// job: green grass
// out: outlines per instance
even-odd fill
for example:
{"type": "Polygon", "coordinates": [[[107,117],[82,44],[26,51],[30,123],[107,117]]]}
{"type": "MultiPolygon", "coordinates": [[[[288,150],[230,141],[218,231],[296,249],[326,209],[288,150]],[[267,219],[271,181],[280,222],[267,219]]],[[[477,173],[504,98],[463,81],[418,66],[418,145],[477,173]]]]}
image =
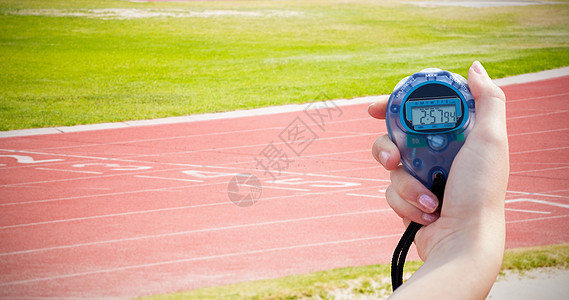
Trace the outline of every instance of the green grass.
{"type": "Polygon", "coordinates": [[[494,78],[569,66],[569,1],[556,5],[475,9],[455,7],[422,8],[396,1],[266,1],[250,1],[139,3],[111,0],[40,0],[14,1],[0,0],[0,130],[111,122],[243,109],[289,103],[304,103],[323,92],[331,98],[346,98],[389,93],[399,79],[422,68],[435,66],[465,75],[473,60],[481,60],[494,78]],[[227,10],[245,13],[258,12],[265,16],[234,15],[213,17],[113,19],[73,16],[53,16],[64,13],[83,13],[102,8],[134,8],[142,10],[200,12],[227,10]],[[293,15],[277,15],[286,12],[293,15]]]}
{"type": "MultiPolygon", "coordinates": [[[[231,285],[198,289],[193,291],[164,295],[159,295],[140,299],[151,300],[202,299],[323,299],[333,299],[333,292],[340,290],[344,290],[354,295],[363,294],[369,294],[379,297],[391,294],[390,271],[390,266],[386,264],[369,266],[344,268],[320,272],[259,281],[239,283],[231,285]]],[[[546,267],[569,268],[569,244],[556,245],[516,249],[506,251],[502,267],[502,271],[509,270],[520,272],[527,271],[532,269],[546,267]]],[[[422,262],[406,262],[405,271],[411,273],[415,271],[421,266],[422,262]]]]}
{"type": "Polygon", "coordinates": [[[502,266],[502,270],[526,271],[537,268],[550,267],[556,267],[565,269],[569,269],[569,244],[563,244],[559,245],[554,245],[543,247],[537,247],[514,249],[506,251],[506,254],[502,266]]]}

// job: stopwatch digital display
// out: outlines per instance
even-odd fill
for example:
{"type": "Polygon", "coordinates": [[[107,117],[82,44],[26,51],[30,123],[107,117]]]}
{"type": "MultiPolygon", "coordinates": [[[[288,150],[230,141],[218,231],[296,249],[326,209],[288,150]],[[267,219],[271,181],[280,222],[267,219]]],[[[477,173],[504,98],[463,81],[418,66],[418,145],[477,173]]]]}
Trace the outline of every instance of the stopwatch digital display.
{"type": "Polygon", "coordinates": [[[439,69],[432,68],[421,71],[405,78],[398,83],[390,97],[386,112],[387,129],[390,137],[400,150],[402,163],[412,175],[419,179],[426,186],[431,188],[435,174],[441,174],[447,178],[453,160],[463,144],[474,123],[474,100],[467,85],[467,81],[460,75],[439,69]]]}
{"type": "Polygon", "coordinates": [[[408,101],[405,106],[405,110],[404,114],[406,122],[410,123],[412,128],[419,131],[430,130],[456,128],[458,117],[461,117],[460,103],[460,99],[456,98],[452,98],[450,99],[420,100],[412,101],[408,101]]]}

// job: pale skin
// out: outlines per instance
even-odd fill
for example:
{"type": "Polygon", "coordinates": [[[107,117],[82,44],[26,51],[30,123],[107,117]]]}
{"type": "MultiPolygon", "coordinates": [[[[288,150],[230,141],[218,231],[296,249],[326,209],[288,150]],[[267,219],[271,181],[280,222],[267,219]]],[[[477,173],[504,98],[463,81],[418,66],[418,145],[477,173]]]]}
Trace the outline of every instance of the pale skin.
{"type": "MultiPolygon", "coordinates": [[[[505,239],[505,225],[504,204],[509,171],[508,141],[506,127],[505,96],[502,90],[492,82],[482,65],[476,61],[470,68],[468,74],[468,83],[476,103],[476,119],[475,124],[464,145],[455,158],[448,177],[440,217],[436,210],[439,202],[433,194],[417,180],[408,173],[400,163],[400,153],[387,135],[381,137],[373,144],[372,155],[386,170],[390,171],[391,184],[386,191],[386,199],[391,207],[402,219],[406,226],[412,221],[425,225],[416,235],[415,242],[419,256],[424,262],[423,266],[392,295],[392,299],[485,299],[489,292],[499,272],[503,258],[505,239]]],[[[384,119],[388,99],[384,98],[368,107],[369,114],[376,119],[384,119]]]]}

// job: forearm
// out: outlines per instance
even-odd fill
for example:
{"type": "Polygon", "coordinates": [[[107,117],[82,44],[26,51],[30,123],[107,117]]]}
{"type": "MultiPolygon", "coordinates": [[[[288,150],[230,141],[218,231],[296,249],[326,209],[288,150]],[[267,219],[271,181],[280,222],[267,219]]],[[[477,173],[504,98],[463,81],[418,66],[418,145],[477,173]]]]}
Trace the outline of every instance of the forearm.
{"type": "Polygon", "coordinates": [[[414,299],[411,297],[420,297],[420,299],[485,299],[493,284],[500,270],[503,256],[505,235],[504,222],[482,224],[475,229],[471,228],[467,231],[461,231],[449,236],[433,248],[423,266],[404,284],[393,294],[393,299],[414,299]]]}

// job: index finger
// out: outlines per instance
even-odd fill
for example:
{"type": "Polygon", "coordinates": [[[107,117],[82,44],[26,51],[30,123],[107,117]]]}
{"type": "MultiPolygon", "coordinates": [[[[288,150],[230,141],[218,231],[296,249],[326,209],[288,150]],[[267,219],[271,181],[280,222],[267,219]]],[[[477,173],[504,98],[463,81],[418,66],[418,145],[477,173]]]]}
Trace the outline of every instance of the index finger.
{"type": "Polygon", "coordinates": [[[381,96],[377,101],[371,104],[368,108],[368,114],[374,118],[379,119],[385,119],[387,103],[389,99],[389,96],[381,96]]]}

